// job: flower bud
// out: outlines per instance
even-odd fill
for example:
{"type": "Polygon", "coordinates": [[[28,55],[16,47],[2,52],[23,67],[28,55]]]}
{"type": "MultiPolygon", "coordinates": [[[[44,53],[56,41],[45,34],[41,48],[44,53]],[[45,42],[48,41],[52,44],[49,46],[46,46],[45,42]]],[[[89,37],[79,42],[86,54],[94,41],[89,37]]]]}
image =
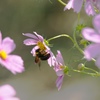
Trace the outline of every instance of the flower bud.
{"type": "Polygon", "coordinates": [[[82,63],[81,62],[78,66],[78,70],[83,71],[84,69],[84,64],[82,63]]]}
{"type": "Polygon", "coordinates": [[[69,70],[70,69],[66,66],[65,65],[64,73],[67,74],[68,74],[69,70]]]}

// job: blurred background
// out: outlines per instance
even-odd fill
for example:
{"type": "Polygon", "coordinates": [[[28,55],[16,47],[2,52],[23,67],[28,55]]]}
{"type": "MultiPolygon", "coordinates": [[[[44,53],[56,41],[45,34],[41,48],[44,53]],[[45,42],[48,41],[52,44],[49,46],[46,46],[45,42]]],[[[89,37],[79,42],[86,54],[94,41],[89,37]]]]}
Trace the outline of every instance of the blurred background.
{"type": "MultiPolygon", "coordinates": [[[[21,100],[56,100],[54,99],[61,100],[100,100],[100,78],[98,77],[93,77],[86,75],[78,73],[72,73],[71,71],[71,77],[67,76],[64,77],[64,81],[62,87],[60,91],[57,90],[55,83],[57,77],[53,69],[48,66],[47,62],[43,61],[40,68],[34,63],[34,59],[31,54],[30,52],[33,47],[31,46],[25,46],[22,41],[26,38],[21,34],[29,32],[32,33],[35,31],[46,39],[48,39],[56,35],[59,35],[64,33],[69,35],[72,36],[75,27],[77,23],[77,14],[72,11],[74,10],[64,11],[63,12],[64,6],[60,4],[57,0],[0,0],[0,29],[3,35],[3,38],[8,36],[12,38],[15,42],[17,47],[13,54],[17,54],[21,56],[23,58],[25,67],[25,71],[24,72],[20,74],[14,75],[2,66],[0,68],[0,85],[6,84],[10,84],[11,85],[16,89],[17,95],[21,100]]],[[[72,42],[68,39],[64,37],[50,41],[52,45],[51,49],[56,55],[56,51],[59,50],[61,51],[64,58],[65,64],[70,65],[68,66],[76,68],[81,61],[77,61],[79,60],[83,57],[77,49],[73,48],[72,49],[73,45],[72,42]]],[[[82,8],[81,13],[81,23],[87,24],[87,26],[92,26],[92,18],[87,16],[82,8]]],[[[98,70],[92,62],[88,62],[88,66],[98,70]]],[[[66,4],[69,1],[65,0],[66,4]]]]}

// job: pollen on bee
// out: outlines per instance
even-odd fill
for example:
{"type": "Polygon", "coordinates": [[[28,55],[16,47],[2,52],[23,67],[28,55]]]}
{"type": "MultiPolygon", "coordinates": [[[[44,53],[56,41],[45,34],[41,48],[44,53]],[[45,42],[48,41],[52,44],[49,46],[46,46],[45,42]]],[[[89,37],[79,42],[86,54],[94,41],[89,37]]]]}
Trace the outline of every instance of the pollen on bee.
{"type": "Polygon", "coordinates": [[[42,42],[40,40],[37,44],[37,47],[38,45],[41,50],[46,50],[46,48],[42,42]]]}
{"type": "Polygon", "coordinates": [[[3,50],[1,50],[0,53],[0,58],[4,60],[7,58],[7,53],[3,50]]]}

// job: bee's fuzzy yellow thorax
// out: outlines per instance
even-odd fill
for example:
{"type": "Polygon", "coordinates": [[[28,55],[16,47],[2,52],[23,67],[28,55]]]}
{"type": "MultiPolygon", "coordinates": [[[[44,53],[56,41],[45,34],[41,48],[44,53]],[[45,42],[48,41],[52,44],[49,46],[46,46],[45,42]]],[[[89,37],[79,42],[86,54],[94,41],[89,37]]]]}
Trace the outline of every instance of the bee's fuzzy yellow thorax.
{"type": "Polygon", "coordinates": [[[40,40],[37,44],[37,47],[38,45],[41,50],[46,50],[46,48],[42,42],[40,40]]]}

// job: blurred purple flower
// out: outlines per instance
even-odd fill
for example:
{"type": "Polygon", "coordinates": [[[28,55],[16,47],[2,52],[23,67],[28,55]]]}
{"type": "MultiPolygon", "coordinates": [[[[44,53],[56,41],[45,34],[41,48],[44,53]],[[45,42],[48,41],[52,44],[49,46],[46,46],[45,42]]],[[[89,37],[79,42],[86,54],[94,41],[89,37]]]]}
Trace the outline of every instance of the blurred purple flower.
{"type": "Polygon", "coordinates": [[[35,32],[34,33],[34,34],[29,33],[25,33],[25,35],[23,32],[23,35],[29,37],[29,38],[24,40],[23,43],[28,46],[32,45],[36,45],[35,46],[32,50],[31,52],[33,56],[36,56],[36,50],[41,49],[39,50],[43,51],[47,53],[50,53],[50,56],[48,60],[47,60],[49,65],[52,66],[54,65],[54,58],[55,58],[49,47],[47,46],[43,37],[35,32]]]}
{"type": "Polygon", "coordinates": [[[82,6],[84,2],[84,7],[86,14],[90,16],[91,14],[92,16],[97,14],[96,13],[97,10],[100,11],[100,0],[70,0],[66,6],[65,6],[64,10],[67,10],[68,8],[68,10],[72,8],[73,8],[74,12],[75,12],[79,13],[82,7],[82,6]]]}
{"type": "Polygon", "coordinates": [[[56,81],[56,86],[58,89],[59,90],[60,90],[63,82],[64,75],[64,71],[66,67],[64,63],[64,61],[62,55],[60,51],[57,51],[58,54],[56,55],[55,66],[54,64],[54,69],[58,77],[56,81]]]}
{"type": "Polygon", "coordinates": [[[11,86],[7,84],[6,85],[0,86],[0,100],[21,100],[18,98],[13,96],[17,95],[16,94],[16,93],[12,86],[11,86]]]}
{"type": "Polygon", "coordinates": [[[4,68],[6,68],[14,74],[23,72],[24,71],[23,62],[22,58],[20,56],[16,55],[11,55],[10,53],[14,50],[16,46],[14,42],[11,38],[7,37],[2,40],[2,34],[0,31],[0,64],[4,66],[6,67],[4,68]]]}
{"type": "Polygon", "coordinates": [[[97,65],[100,69],[100,14],[96,16],[95,16],[93,20],[93,24],[95,29],[89,28],[88,27],[83,29],[82,32],[83,37],[87,40],[92,42],[94,43],[92,43],[85,48],[84,53],[86,59],[90,61],[91,60],[93,59],[91,58],[95,58],[96,60],[95,64],[96,62],[96,67],[97,65]]]}

